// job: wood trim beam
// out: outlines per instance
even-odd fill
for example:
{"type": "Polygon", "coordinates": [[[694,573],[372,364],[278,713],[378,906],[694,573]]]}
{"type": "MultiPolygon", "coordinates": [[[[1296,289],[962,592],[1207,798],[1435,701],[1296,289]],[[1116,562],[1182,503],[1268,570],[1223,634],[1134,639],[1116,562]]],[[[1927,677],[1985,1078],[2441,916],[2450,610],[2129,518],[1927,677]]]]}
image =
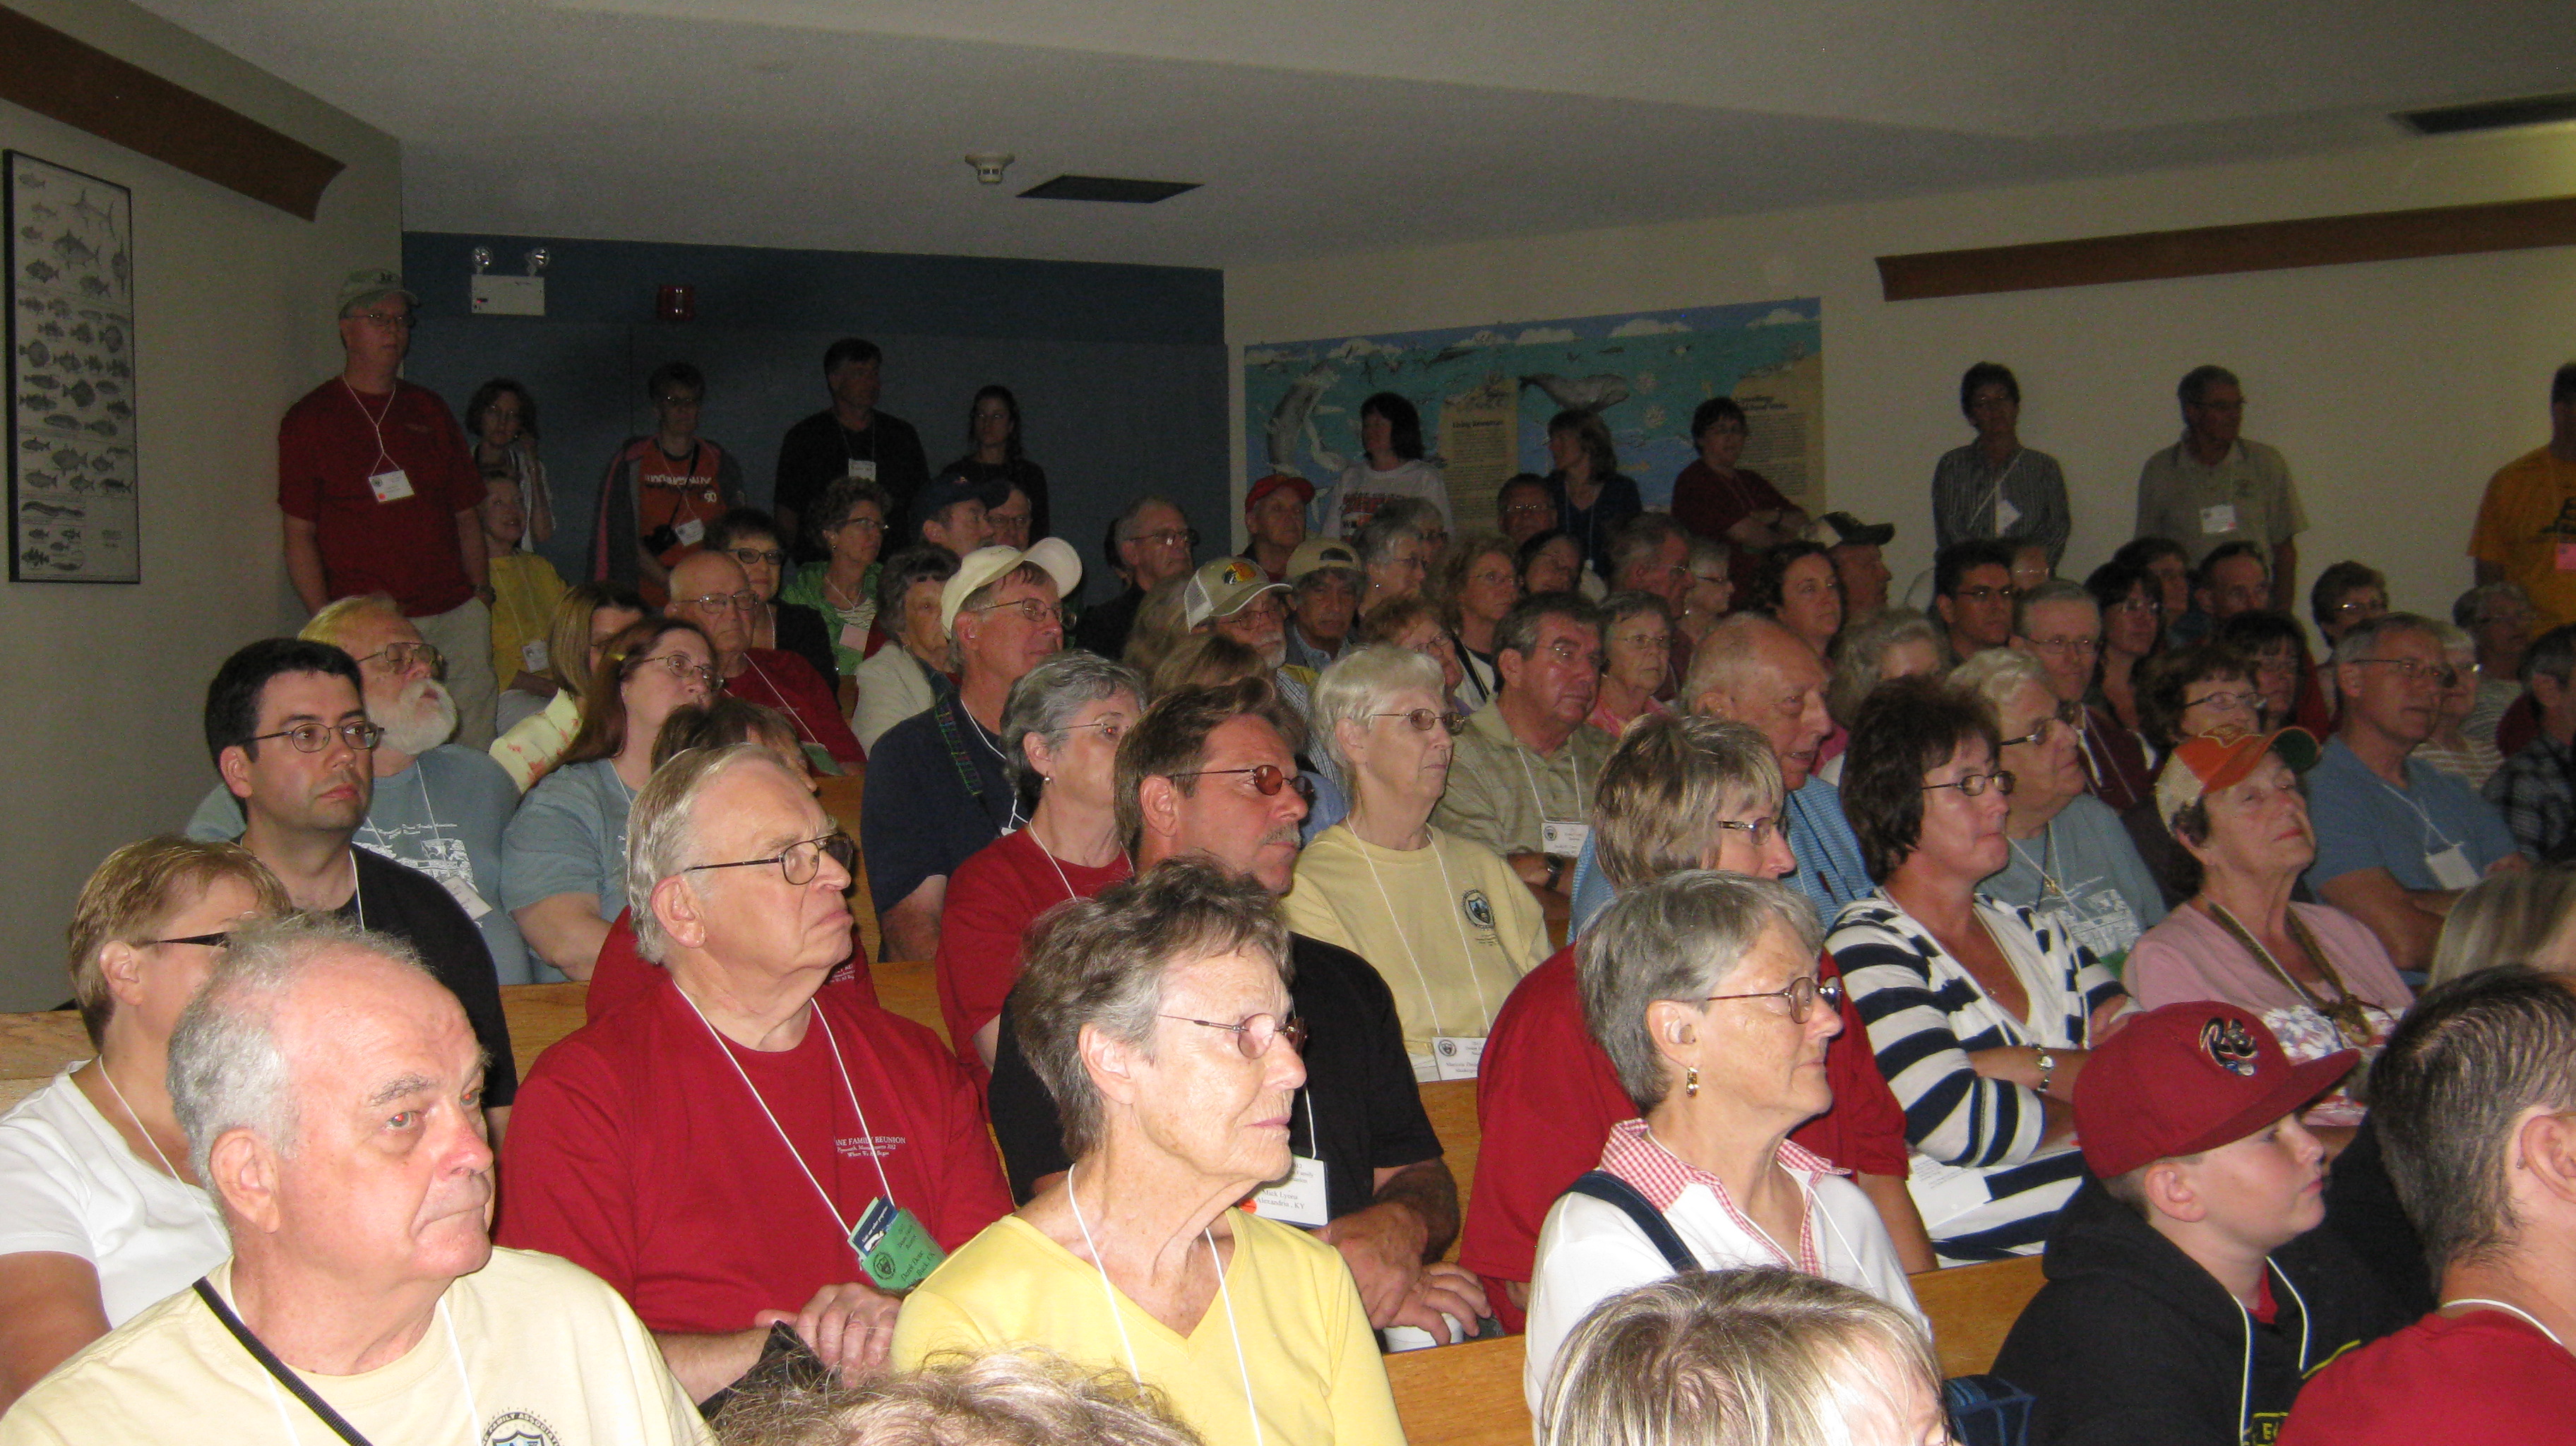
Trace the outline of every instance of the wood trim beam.
{"type": "Polygon", "coordinates": [[[343,163],[251,118],[9,8],[0,5],[0,98],[73,126],[310,221],[325,188],[344,167],[343,163]]]}
{"type": "Polygon", "coordinates": [[[2576,196],[2367,213],[1882,257],[1876,258],[1885,300],[1896,301],[2576,245],[2576,196]]]}

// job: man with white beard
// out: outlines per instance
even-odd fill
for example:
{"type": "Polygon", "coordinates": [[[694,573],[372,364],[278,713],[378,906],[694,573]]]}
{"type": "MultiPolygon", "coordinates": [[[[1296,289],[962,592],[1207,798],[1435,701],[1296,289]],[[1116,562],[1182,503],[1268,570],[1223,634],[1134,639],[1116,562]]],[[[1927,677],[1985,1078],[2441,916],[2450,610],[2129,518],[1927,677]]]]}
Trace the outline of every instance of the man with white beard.
{"type": "Polygon", "coordinates": [[[1226,557],[1201,566],[1184,590],[1184,620],[1191,632],[1222,634],[1260,654],[1284,700],[1299,717],[1305,714],[1315,674],[1310,668],[1287,668],[1287,584],[1271,580],[1259,566],[1241,557],[1226,557]]]}
{"type": "MultiPolygon", "coordinates": [[[[440,658],[389,596],[378,594],[339,599],[312,617],[298,637],[339,647],[359,664],[366,714],[384,733],[373,754],[373,799],[353,842],[421,872],[444,886],[481,932],[500,984],[559,982],[562,976],[527,949],[513,915],[498,906],[501,838],[520,796],[505,770],[486,753],[447,741],[457,729],[457,706],[436,674],[440,658]]],[[[241,803],[220,780],[201,802],[186,828],[191,839],[228,841],[241,838],[247,825],[241,803]]]]}

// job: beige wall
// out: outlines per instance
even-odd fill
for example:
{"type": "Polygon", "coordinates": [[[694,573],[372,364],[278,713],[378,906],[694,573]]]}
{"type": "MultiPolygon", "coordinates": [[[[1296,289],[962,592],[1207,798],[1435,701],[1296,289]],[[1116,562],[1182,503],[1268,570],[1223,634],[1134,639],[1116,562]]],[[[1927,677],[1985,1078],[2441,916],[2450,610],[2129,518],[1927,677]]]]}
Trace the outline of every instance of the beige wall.
{"type": "Polygon", "coordinates": [[[24,13],[221,102],[345,162],[310,223],[44,117],[0,102],[0,144],[127,185],[134,190],[142,585],[0,584],[0,698],[13,760],[8,824],[0,830],[0,1009],[46,1008],[67,998],[62,928],[81,881],[112,846],[154,831],[177,829],[213,777],[199,732],[203,690],[216,664],[240,643],[299,621],[281,569],[274,497],[274,425],[285,407],[338,364],[330,311],[338,278],[354,266],[400,264],[400,159],[394,141],[121,0],[9,0],[24,13]]]}
{"type": "Polygon", "coordinates": [[[1873,256],[2206,225],[2576,193],[2576,127],[2499,139],[2414,140],[2360,153],[1925,199],[1325,259],[1228,271],[1228,338],[1234,345],[1817,295],[1824,299],[1829,494],[1832,505],[1900,525],[1891,558],[1902,584],[1930,562],[1928,483],[1934,457],[1970,437],[1956,407],[1957,377],[1969,362],[1988,357],[2014,366],[2024,390],[2022,438],[2065,464],[2076,522],[2066,567],[2079,577],[2130,535],[2139,462],[2179,433],[2173,385],[2191,365],[2216,360],[2241,374],[2249,400],[2246,434],[2286,450],[2314,526],[2301,540],[2303,585],[2323,563],[2356,555],[2388,571],[2399,606],[2446,610],[2470,576],[2462,551],[2483,481],[2500,462],[2545,440],[2548,375],[2576,354],[2576,248],[1899,303],[1881,301],[1873,256]]]}

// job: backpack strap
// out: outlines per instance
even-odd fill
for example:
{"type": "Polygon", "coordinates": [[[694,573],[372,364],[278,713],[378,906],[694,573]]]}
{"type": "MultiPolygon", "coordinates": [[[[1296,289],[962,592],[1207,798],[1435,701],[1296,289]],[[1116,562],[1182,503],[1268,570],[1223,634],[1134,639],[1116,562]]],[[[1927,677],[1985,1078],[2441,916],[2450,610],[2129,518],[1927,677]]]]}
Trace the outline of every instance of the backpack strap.
{"type": "Polygon", "coordinates": [[[1620,1177],[1602,1170],[1593,1170],[1576,1179],[1568,1188],[1568,1193],[1583,1195],[1618,1207],[1661,1253],[1676,1273],[1701,1270],[1705,1268],[1663,1215],[1636,1188],[1620,1177]]]}

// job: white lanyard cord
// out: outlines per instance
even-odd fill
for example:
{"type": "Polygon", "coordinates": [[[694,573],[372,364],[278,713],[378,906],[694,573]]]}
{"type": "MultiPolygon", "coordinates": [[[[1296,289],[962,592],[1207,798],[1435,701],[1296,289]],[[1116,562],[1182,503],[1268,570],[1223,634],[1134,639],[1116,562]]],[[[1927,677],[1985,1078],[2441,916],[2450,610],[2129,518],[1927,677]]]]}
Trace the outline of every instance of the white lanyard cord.
{"type": "Polygon", "coordinates": [[[2459,1298],[2441,1302],[2442,1309],[2466,1305],[2484,1306],[2509,1313],[2522,1319],[2565,1351],[2567,1346],[2554,1330],[2527,1311],[2510,1303],[2489,1298],[2459,1298]]]}
{"type": "MultiPolygon", "coordinates": [[[[102,1053],[98,1058],[99,1072],[109,1091],[142,1136],[163,1168],[176,1182],[185,1187],[187,1183],[117,1086],[102,1053]]],[[[193,1199],[203,1207],[220,1231],[225,1228],[220,1212],[213,1204],[210,1192],[200,1190],[193,1199]]]]}
{"type": "Polygon", "coordinates": [[[2432,819],[2429,812],[2414,800],[2407,791],[2396,788],[2374,775],[2373,781],[2397,798],[2418,816],[2422,823],[2426,834],[2432,840],[2438,840],[2444,849],[2459,846],[2432,819]]]}
{"type": "MultiPolygon", "coordinates": [[[[1442,1034],[1433,993],[1401,917],[1397,914],[1374,861],[1371,846],[1353,831],[1352,837],[1366,865],[1422,991],[1434,1037],[1442,1034]]],[[[1485,1035],[1491,1035],[1492,1014],[1475,979],[1476,959],[1474,948],[1454,913],[1452,925],[1457,930],[1470,986],[1485,1014],[1485,1035]]],[[[1451,909],[1458,908],[1458,897],[1439,851],[1437,834],[1430,834],[1425,846],[1431,853],[1443,877],[1443,897],[1451,909]]]]}
{"type": "MultiPolygon", "coordinates": [[[[428,821],[428,831],[433,840],[440,836],[441,826],[435,815],[425,768],[422,761],[416,758],[411,771],[416,777],[420,787],[424,815],[428,821]]],[[[379,827],[371,817],[362,825],[381,845],[378,851],[399,861],[399,855],[395,853],[392,837],[379,827]]]]}
{"type": "MultiPolygon", "coordinates": [[[[685,990],[678,990],[739,1076],[786,1149],[848,1241],[856,1224],[842,1219],[837,1206],[774,1115],[733,1050],[685,990]]],[[[879,1175],[888,1207],[897,1203],[878,1151],[875,1135],[858,1100],[834,1036],[819,1005],[809,999],[810,1023],[822,1030],[828,1048],[844,1082],[845,1093],[860,1124],[864,1148],[879,1175]]]]}
{"type": "Polygon", "coordinates": [[[369,410],[361,397],[343,376],[343,386],[357,408],[369,420],[376,447],[376,461],[392,463],[382,435],[381,422],[389,418],[392,407],[398,399],[400,383],[397,379],[395,392],[389,396],[381,414],[369,410]]]}
{"type": "MultiPolygon", "coordinates": [[[[1519,763],[1532,792],[1534,804],[1543,825],[1549,815],[1534,772],[1528,761],[1529,750],[1515,738],[1513,742],[1513,755],[1519,763]]],[[[1579,758],[1576,753],[1574,736],[1569,734],[1565,744],[1568,768],[1574,783],[1575,805],[1574,813],[1579,817],[1585,813],[1584,802],[1586,797],[1580,771],[1579,758]]]]}
{"type": "MultiPolygon", "coordinates": [[[[464,1408],[467,1412],[468,1446],[481,1446],[483,1439],[482,1419],[452,1321],[443,1296],[436,1307],[462,1388],[464,1408]]],[[[274,1374],[263,1371],[264,1377],[281,1425],[283,1442],[292,1443],[300,1440],[294,1420],[287,1407],[286,1396],[274,1374]]]]}
{"type": "MultiPolygon", "coordinates": [[[[1106,1266],[1082,1213],[1075,1184],[1076,1165],[1067,1168],[1066,1179],[1068,1201],[1086,1247],[1090,1252],[1112,1320],[1121,1340],[1131,1374],[1141,1385],[1145,1384],[1106,1266]]],[[[1224,1260],[1218,1252],[1210,1230],[1203,1233],[1217,1277],[1235,1349],[1255,1446],[1262,1446],[1263,1435],[1237,1323],[1232,1308],[1224,1260]]]]}
{"type": "MultiPolygon", "coordinates": [[[[780,699],[782,704],[786,703],[787,695],[766,673],[746,649],[744,659],[751,671],[767,685],[772,695],[780,699]]],[[[807,741],[819,747],[824,746],[792,706],[779,709],[785,714],[807,741]]]]}

